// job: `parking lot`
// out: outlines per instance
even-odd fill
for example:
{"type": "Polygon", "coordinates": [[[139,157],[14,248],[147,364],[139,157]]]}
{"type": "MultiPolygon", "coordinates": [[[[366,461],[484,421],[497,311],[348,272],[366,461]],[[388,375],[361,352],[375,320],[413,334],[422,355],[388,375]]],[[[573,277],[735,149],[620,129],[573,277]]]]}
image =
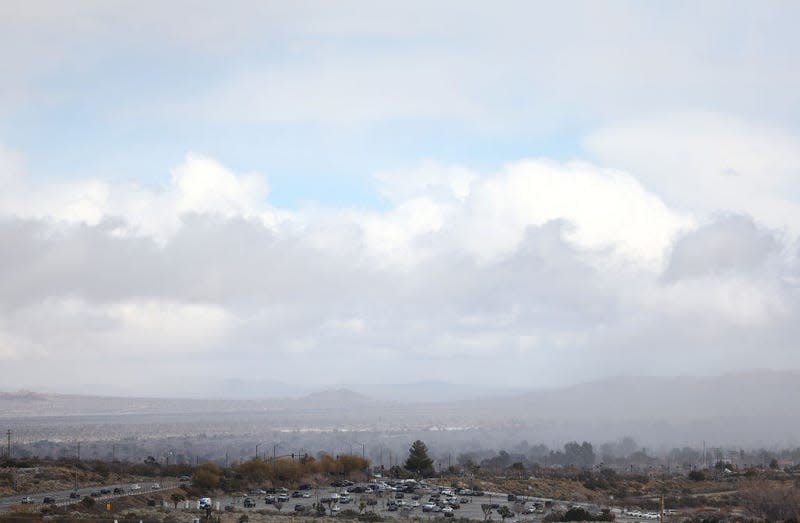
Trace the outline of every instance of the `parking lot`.
{"type": "MultiPolygon", "coordinates": [[[[509,520],[541,520],[542,514],[527,514],[522,511],[521,507],[530,507],[536,500],[528,497],[525,503],[509,502],[506,494],[494,493],[483,493],[483,495],[460,495],[453,491],[450,497],[446,488],[443,493],[438,487],[426,487],[416,488],[413,492],[398,492],[388,488],[382,492],[347,492],[346,488],[338,487],[312,489],[303,491],[288,491],[284,493],[284,501],[280,505],[280,513],[292,513],[301,506],[305,514],[312,514],[316,503],[324,505],[327,514],[335,514],[348,510],[360,512],[362,502],[365,512],[374,512],[384,517],[409,517],[434,519],[441,518],[466,518],[476,520],[485,520],[482,504],[490,504],[495,506],[491,514],[493,520],[501,519],[498,513],[499,508],[505,506],[515,514],[509,520]],[[449,498],[450,503],[445,502],[449,498]]],[[[268,503],[265,499],[277,499],[282,492],[278,491],[274,494],[251,493],[246,496],[226,496],[212,500],[214,509],[219,502],[219,510],[225,510],[225,506],[236,511],[278,510],[278,505],[272,502],[268,503]],[[255,502],[255,506],[245,507],[245,499],[255,502]]],[[[547,500],[539,500],[542,505],[547,500]]]]}

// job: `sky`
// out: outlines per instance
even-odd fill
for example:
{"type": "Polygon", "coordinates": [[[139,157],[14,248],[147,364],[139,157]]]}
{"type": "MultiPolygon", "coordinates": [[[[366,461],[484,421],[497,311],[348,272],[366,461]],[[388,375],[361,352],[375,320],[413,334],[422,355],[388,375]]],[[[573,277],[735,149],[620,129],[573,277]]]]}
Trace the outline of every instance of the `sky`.
{"type": "Polygon", "coordinates": [[[792,2],[286,2],[33,1],[0,2],[0,389],[136,395],[198,396],[218,383],[337,384],[439,381],[495,387],[550,387],[634,375],[716,375],[757,370],[800,370],[800,259],[800,39],[796,30],[800,6],[792,2]]]}

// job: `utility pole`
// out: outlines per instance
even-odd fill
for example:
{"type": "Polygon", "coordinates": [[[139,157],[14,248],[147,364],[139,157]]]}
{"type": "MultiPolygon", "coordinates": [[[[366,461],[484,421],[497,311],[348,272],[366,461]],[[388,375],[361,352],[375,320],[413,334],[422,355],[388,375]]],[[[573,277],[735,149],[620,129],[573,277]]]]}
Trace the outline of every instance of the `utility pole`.
{"type": "Polygon", "coordinates": [[[275,481],[276,476],[277,478],[276,471],[276,452],[277,444],[273,444],[273,481],[275,481]]]}
{"type": "Polygon", "coordinates": [[[256,461],[259,457],[259,451],[258,453],[259,445],[261,444],[256,444],[255,447],[255,455],[256,461]]]}
{"type": "Polygon", "coordinates": [[[77,444],[77,460],[80,461],[80,440],[77,444]]]}
{"type": "Polygon", "coordinates": [[[115,444],[112,444],[112,462],[115,462],[116,460],[115,448],[115,444]]]}
{"type": "Polygon", "coordinates": [[[7,448],[6,457],[9,461],[12,457],[11,452],[11,436],[12,432],[9,428],[7,431],[7,448]]]}

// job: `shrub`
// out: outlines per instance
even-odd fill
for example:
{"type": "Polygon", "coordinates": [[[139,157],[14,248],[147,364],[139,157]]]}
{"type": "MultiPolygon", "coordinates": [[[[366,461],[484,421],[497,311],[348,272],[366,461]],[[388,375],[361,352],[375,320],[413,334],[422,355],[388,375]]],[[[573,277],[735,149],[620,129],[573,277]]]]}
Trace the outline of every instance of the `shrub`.
{"type": "Polygon", "coordinates": [[[688,478],[693,481],[702,481],[706,479],[705,477],[705,473],[703,471],[697,470],[693,470],[688,474],[688,478]]]}

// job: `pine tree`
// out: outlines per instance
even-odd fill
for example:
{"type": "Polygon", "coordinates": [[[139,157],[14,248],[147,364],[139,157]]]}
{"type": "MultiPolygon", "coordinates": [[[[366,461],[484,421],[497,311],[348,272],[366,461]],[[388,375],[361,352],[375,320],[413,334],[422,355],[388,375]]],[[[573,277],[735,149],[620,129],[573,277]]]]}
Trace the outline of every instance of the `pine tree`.
{"type": "Polygon", "coordinates": [[[433,471],[433,462],[427,453],[427,447],[420,439],[414,442],[409,450],[409,455],[406,461],[405,466],[406,469],[419,475],[430,475],[433,471]]]}

